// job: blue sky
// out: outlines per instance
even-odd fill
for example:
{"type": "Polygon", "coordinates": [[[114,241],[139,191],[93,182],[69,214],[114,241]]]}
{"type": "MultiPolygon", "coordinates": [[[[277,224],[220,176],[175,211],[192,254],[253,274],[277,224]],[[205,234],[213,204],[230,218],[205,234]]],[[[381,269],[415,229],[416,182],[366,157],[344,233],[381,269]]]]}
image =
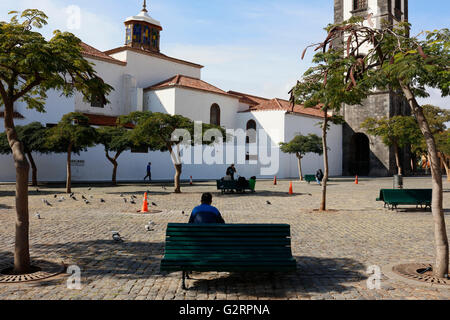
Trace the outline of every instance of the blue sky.
{"type": "MultiPolygon", "coordinates": [[[[279,0],[275,1],[259,0],[148,0],[149,14],[155,19],[160,21],[164,29],[161,35],[161,50],[165,54],[205,65],[202,75],[204,80],[225,90],[235,90],[268,97],[286,98],[290,88],[308,67],[312,56],[307,56],[304,62],[299,59],[304,47],[323,38],[324,34],[323,28],[333,20],[333,0],[279,0]]],[[[124,37],[124,21],[126,17],[137,14],[142,6],[142,0],[94,0],[2,0],[0,4],[0,19],[7,19],[7,12],[11,10],[22,10],[26,8],[39,8],[49,15],[49,26],[42,32],[50,37],[51,30],[58,29],[71,31],[87,43],[101,50],[106,50],[123,45],[124,37]],[[79,29],[68,30],[67,25],[68,16],[64,9],[71,5],[77,5],[81,10],[81,24],[79,29]]],[[[425,30],[449,27],[450,2],[446,0],[425,1],[421,0],[409,0],[409,20],[413,25],[413,34],[425,30]]],[[[444,107],[450,108],[450,98],[442,99],[437,91],[431,91],[432,97],[426,101],[444,107]]]]}

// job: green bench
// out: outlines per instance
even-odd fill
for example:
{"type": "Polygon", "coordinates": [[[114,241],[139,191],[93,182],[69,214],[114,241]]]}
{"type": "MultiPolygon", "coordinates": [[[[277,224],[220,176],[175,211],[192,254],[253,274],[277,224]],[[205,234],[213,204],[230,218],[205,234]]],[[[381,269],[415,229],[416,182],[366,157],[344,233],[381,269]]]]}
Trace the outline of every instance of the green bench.
{"type": "Polygon", "coordinates": [[[315,175],[305,175],[304,178],[305,181],[309,183],[308,184],[312,182],[315,182],[316,180],[316,179],[315,175]]]}
{"type": "Polygon", "coordinates": [[[384,206],[392,210],[397,209],[398,205],[416,205],[417,209],[419,206],[431,209],[432,197],[432,189],[381,189],[380,192],[380,196],[375,200],[384,202],[384,206]]]}
{"type": "Polygon", "coordinates": [[[166,231],[165,254],[159,270],[167,272],[175,272],[182,271],[182,288],[186,289],[185,280],[191,271],[204,272],[287,272],[296,270],[296,261],[292,255],[291,249],[290,226],[281,224],[181,224],[169,223],[166,231]]]}
{"type": "Polygon", "coordinates": [[[238,181],[236,180],[217,180],[217,190],[220,190],[223,194],[226,192],[236,191],[237,192],[246,192],[244,191],[248,190],[255,193],[255,189],[256,181],[251,179],[248,181],[248,185],[245,189],[240,186],[238,188],[238,181]]]}

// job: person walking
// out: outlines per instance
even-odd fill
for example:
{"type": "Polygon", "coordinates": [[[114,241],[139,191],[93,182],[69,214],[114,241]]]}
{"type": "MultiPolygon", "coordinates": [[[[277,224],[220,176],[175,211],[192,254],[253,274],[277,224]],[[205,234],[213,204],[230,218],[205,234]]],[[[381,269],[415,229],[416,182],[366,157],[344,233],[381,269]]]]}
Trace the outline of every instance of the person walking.
{"type": "Polygon", "coordinates": [[[150,183],[152,181],[151,174],[151,167],[152,163],[150,161],[147,166],[147,174],[144,178],[144,180],[145,182],[146,178],[149,178],[150,183]]]}
{"type": "Polygon", "coordinates": [[[212,193],[204,193],[201,198],[201,205],[194,208],[191,214],[189,221],[190,224],[203,224],[207,223],[216,224],[225,224],[225,222],[219,211],[216,207],[212,206],[212,193]]]}
{"type": "Polygon", "coordinates": [[[321,169],[319,169],[316,173],[315,178],[316,176],[316,181],[320,186],[323,179],[324,175],[321,169]]]}

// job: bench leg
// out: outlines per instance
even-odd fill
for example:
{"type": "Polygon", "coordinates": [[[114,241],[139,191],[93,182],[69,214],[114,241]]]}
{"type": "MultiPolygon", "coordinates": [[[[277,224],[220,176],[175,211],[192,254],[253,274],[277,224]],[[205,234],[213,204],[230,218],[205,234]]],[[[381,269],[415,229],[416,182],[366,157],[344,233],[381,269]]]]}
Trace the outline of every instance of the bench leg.
{"type": "Polygon", "coordinates": [[[183,271],[182,274],[182,288],[183,290],[187,290],[186,284],[185,281],[187,272],[185,271],[183,271]]]}

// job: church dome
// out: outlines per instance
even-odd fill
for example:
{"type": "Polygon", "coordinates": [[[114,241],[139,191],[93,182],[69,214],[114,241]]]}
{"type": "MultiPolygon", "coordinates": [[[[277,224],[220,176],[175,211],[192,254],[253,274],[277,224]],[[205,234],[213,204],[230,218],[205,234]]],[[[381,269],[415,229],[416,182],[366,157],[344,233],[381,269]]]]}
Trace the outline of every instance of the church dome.
{"type": "Polygon", "coordinates": [[[138,15],[129,17],[125,20],[125,23],[135,21],[144,22],[157,26],[162,27],[160,22],[154,19],[148,14],[146,9],[144,8],[138,15]]]}

